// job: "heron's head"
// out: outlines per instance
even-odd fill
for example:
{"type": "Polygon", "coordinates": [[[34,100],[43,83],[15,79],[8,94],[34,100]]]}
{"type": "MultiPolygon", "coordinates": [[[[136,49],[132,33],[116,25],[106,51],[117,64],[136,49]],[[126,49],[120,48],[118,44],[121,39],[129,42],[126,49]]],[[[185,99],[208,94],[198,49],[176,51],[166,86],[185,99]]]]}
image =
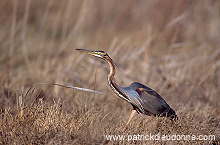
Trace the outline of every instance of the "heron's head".
{"type": "Polygon", "coordinates": [[[113,68],[115,63],[116,67],[120,68],[116,65],[116,64],[109,56],[106,52],[102,51],[96,51],[81,49],[76,49],[77,51],[84,52],[88,54],[92,55],[99,58],[103,59],[109,63],[112,64],[113,68]]]}
{"type": "Polygon", "coordinates": [[[86,53],[100,58],[105,59],[108,57],[109,57],[108,54],[103,51],[96,51],[81,49],[75,49],[81,52],[85,52],[86,53]]]}

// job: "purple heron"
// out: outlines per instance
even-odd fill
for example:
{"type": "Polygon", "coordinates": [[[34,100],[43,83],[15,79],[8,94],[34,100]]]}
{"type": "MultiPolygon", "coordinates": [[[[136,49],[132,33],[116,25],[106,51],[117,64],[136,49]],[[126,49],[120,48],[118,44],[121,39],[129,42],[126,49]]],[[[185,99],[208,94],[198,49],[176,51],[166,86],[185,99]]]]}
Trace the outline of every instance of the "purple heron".
{"type": "Polygon", "coordinates": [[[108,54],[103,51],[96,51],[81,49],[75,49],[77,50],[94,56],[100,58],[104,60],[109,64],[110,70],[109,74],[108,75],[108,82],[111,88],[114,92],[117,95],[129,103],[133,106],[133,109],[125,126],[127,127],[130,122],[134,116],[136,112],[144,114],[149,116],[162,117],[167,117],[171,119],[172,120],[174,120],[178,118],[175,112],[166,102],[159,94],[150,88],[142,84],[137,82],[133,82],[129,87],[122,87],[115,83],[114,79],[115,71],[115,66],[114,61],[110,58],[108,54]]]}

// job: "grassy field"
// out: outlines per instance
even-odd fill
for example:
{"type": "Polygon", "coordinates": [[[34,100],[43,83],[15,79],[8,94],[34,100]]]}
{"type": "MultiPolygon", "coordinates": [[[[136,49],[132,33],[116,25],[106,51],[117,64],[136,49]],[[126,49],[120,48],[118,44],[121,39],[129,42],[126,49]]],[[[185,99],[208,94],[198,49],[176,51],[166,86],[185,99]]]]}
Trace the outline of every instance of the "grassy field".
{"type": "Polygon", "coordinates": [[[73,1],[43,0],[0,0],[0,110],[0,144],[139,144],[168,144],[220,144],[220,88],[220,1],[214,0],[150,0],[146,1],[142,0],[135,1],[131,0],[111,0],[77,0],[73,1]],[[116,73],[116,82],[122,86],[127,86],[136,81],[145,84],[159,93],[176,112],[180,119],[173,123],[168,119],[145,116],[140,114],[135,116],[126,132],[120,131],[125,124],[132,109],[131,105],[117,97],[110,88],[107,82],[108,66],[105,62],[94,57],[83,54],[74,49],[80,49],[101,50],[106,51],[119,66],[116,73]],[[202,140],[145,140],[149,134],[156,135],[177,135],[204,136],[202,140]],[[37,86],[27,93],[29,88],[38,83],[55,83],[91,89],[107,94],[105,95],[48,85],[37,86]],[[105,135],[124,135],[125,139],[111,140],[105,135]],[[214,134],[215,140],[204,138],[214,134]],[[134,138],[143,134],[145,138],[134,138]]]}

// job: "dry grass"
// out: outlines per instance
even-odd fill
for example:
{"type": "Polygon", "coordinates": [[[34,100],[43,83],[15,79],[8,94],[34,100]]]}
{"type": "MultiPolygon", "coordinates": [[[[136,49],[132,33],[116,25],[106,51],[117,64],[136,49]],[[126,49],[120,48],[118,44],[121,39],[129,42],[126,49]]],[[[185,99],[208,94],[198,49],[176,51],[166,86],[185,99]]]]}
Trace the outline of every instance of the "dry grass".
{"type": "Polygon", "coordinates": [[[220,139],[220,107],[219,103],[220,85],[220,47],[219,43],[220,33],[220,2],[203,0],[180,0],[176,1],[166,0],[130,1],[86,0],[64,1],[52,0],[48,1],[40,0],[36,1],[24,0],[19,1],[13,0],[0,1],[0,81],[1,85],[0,90],[0,144],[129,144],[218,144],[220,139]],[[84,48],[94,50],[104,50],[112,57],[120,68],[117,72],[116,78],[119,84],[126,86],[135,81],[145,84],[160,93],[163,97],[177,113],[180,119],[174,123],[164,118],[157,118],[141,115],[137,115],[126,132],[120,132],[120,127],[125,123],[132,108],[129,104],[115,96],[108,85],[106,79],[109,67],[102,61],[75,51],[76,48],[84,48]],[[108,134],[119,135],[131,135],[140,134],[145,135],[150,134],[159,134],[215,135],[216,141],[161,141],[107,141],[104,136],[108,134]],[[40,86],[25,96],[28,89],[34,84],[43,82],[58,83],[93,89],[107,94],[107,96],[52,86],[40,86]]]}

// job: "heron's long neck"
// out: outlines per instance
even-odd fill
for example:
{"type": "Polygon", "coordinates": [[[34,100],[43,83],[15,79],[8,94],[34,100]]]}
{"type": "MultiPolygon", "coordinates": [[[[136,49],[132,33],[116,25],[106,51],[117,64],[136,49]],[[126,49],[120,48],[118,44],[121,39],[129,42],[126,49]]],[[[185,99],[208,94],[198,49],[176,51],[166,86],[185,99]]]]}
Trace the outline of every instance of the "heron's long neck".
{"type": "Polygon", "coordinates": [[[112,61],[107,59],[106,61],[107,61],[110,67],[110,73],[108,75],[108,82],[111,88],[114,92],[115,93],[120,97],[125,100],[129,102],[130,102],[126,95],[114,81],[115,69],[115,67],[112,61]]]}
{"type": "Polygon", "coordinates": [[[108,75],[108,81],[112,88],[113,87],[115,87],[113,86],[118,87],[118,85],[114,82],[115,68],[114,64],[109,60],[106,61],[108,62],[110,69],[110,71],[108,75]]]}

